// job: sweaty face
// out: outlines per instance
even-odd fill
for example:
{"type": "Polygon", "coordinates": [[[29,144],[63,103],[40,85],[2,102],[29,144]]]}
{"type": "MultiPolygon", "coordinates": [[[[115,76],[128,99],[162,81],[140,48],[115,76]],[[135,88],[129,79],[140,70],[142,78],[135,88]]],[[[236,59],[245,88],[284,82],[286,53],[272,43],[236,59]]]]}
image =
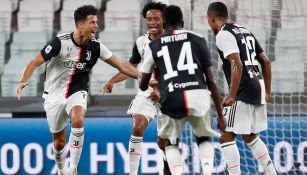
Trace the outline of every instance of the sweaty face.
{"type": "Polygon", "coordinates": [[[86,38],[91,39],[95,38],[95,33],[96,33],[98,28],[97,17],[96,15],[91,15],[87,16],[87,18],[88,19],[83,22],[81,22],[81,30],[82,36],[84,36],[86,38]]]}
{"type": "Polygon", "coordinates": [[[151,36],[152,35],[158,35],[163,33],[163,27],[162,14],[160,10],[158,10],[152,9],[148,11],[146,15],[146,18],[148,30],[151,36]]]}

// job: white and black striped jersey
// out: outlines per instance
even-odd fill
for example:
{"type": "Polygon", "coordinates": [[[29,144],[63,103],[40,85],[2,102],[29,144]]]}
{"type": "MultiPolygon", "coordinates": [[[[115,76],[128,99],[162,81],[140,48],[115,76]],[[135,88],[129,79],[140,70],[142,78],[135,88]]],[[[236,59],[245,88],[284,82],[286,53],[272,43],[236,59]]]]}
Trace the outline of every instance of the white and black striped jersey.
{"type": "MultiPolygon", "coordinates": [[[[141,72],[148,73],[155,71],[156,77],[161,95],[160,103],[162,113],[174,118],[180,118],[188,116],[188,105],[185,91],[199,89],[207,89],[207,84],[204,77],[205,69],[211,66],[211,57],[205,38],[190,31],[182,30],[165,31],[164,35],[159,38],[152,41],[146,49],[144,58],[145,60],[141,68],[141,72]]],[[[202,99],[194,99],[198,101],[202,99]]]]}
{"type": "MultiPolygon", "coordinates": [[[[148,34],[144,34],[137,38],[135,44],[133,48],[131,57],[130,58],[129,62],[133,64],[138,64],[138,71],[144,62],[144,54],[146,46],[152,41],[149,34],[147,33],[148,34]]],[[[150,87],[145,91],[141,91],[143,90],[138,89],[137,95],[145,96],[147,97],[151,94],[152,90],[152,88],[150,87]]]]}
{"type": "Polygon", "coordinates": [[[44,86],[44,96],[50,96],[54,101],[61,100],[67,98],[74,93],[81,90],[88,91],[89,75],[90,71],[95,64],[99,58],[104,61],[110,58],[112,55],[111,51],[104,46],[100,41],[94,39],[89,42],[85,45],[81,46],[76,43],[73,38],[73,33],[65,33],[59,35],[54,39],[44,46],[41,53],[46,62],[48,61],[44,86]]]}
{"type": "Polygon", "coordinates": [[[264,82],[262,74],[259,69],[259,63],[256,58],[263,50],[257,40],[251,32],[245,28],[238,25],[230,23],[226,23],[221,29],[216,36],[216,42],[220,56],[223,62],[223,68],[226,79],[229,86],[231,82],[231,66],[227,56],[233,53],[239,53],[241,61],[243,65],[242,77],[240,83],[238,91],[235,99],[251,104],[265,104],[265,91],[264,82]]]}

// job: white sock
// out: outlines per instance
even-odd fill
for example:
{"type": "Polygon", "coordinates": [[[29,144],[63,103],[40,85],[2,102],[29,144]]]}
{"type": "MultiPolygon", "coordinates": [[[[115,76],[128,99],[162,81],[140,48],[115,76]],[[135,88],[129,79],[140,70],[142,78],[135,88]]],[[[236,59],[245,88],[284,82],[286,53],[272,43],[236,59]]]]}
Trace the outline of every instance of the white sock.
{"type": "Polygon", "coordinates": [[[241,175],[240,164],[240,156],[238,148],[235,141],[230,141],[232,142],[228,142],[221,144],[221,151],[223,155],[223,157],[227,165],[227,168],[229,175],[241,175]]]}
{"type": "Polygon", "coordinates": [[[54,148],[54,145],[53,148],[53,153],[55,162],[57,166],[58,171],[58,175],[64,175],[65,173],[65,164],[67,153],[68,153],[65,146],[64,147],[63,149],[59,151],[54,148]]]}
{"type": "Polygon", "coordinates": [[[167,146],[165,149],[166,158],[171,171],[172,175],[182,175],[183,171],[183,165],[182,160],[178,146],[167,146]]]}
{"type": "Polygon", "coordinates": [[[131,135],[129,143],[129,161],[130,175],[137,175],[139,164],[142,153],[142,147],[143,137],[139,137],[131,135]]]}
{"type": "Polygon", "coordinates": [[[70,171],[71,171],[77,168],[81,155],[84,139],[84,127],[80,128],[71,128],[70,139],[69,137],[70,153],[70,171]]]}
{"type": "Polygon", "coordinates": [[[253,141],[247,144],[250,148],[255,158],[262,167],[263,168],[266,175],[275,175],[277,174],[274,167],[271,159],[269,155],[268,150],[266,146],[261,139],[257,136],[253,141]]]}
{"type": "Polygon", "coordinates": [[[203,175],[211,175],[214,163],[214,148],[211,142],[207,141],[200,143],[199,146],[199,153],[202,169],[203,175]]]}

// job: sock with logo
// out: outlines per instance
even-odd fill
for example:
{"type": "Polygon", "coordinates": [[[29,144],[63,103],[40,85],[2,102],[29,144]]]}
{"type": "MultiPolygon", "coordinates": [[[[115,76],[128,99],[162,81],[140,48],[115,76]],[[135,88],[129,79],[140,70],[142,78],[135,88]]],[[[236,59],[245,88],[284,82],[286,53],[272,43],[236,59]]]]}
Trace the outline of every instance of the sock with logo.
{"type": "Polygon", "coordinates": [[[129,143],[129,163],[130,175],[137,175],[138,171],[139,164],[142,153],[142,147],[143,137],[139,137],[131,135],[129,143]]]}
{"type": "Polygon", "coordinates": [[[258,162],[263,168],[266,175],[275,175],[277,174],[274,167],[271,159],[269,155],[268,150],[266,146],[262,140],[257,136],[253,141],[247,144],[251,150],[255,158],[258,162]]]}
{"type": "Polygon", "coordinates": [[[165,148],[166,158],[172,175],[182,175],[183,173],[183,165],[182,160],[178,146],[175,146],[171,145],[173,146],[168,146],[165,148]]]}
{"type": "Polygon", "coordinates": [[[240,156],[238,148],[235,141],[230,141],[232,142],[228,142],[221,144],[221,151],[223,155],[225,161],[227,165],[227,168],[229,175],[241,175],[240,164],[240,156]]]}
{"type": "Polygon", "coordinates": [[[78,165],[81,155],[84,139],[84,127],[80,128],[71,128],[70,139],[69,137],[70,155],[70,171],[75,171],[75,170],[78,166],[78,165]]]}
{"type": "Polygon", "coordinates": [[[58,170],[58,174],[61,175],[65,175],[66,172],[65,168],[65,164],[67,153],[66,147],[65,147],[61,150],[57,151],[54,147],[53,145],[53,154],[56,165],[58,170]]]}
{"type": "Polygon", "coordinates": [[[198,145],[199,149],[199,153],[203,175],[211,175],[214,163],[214,148],[211,142],[209,141],[204,141],[198,145]]]}

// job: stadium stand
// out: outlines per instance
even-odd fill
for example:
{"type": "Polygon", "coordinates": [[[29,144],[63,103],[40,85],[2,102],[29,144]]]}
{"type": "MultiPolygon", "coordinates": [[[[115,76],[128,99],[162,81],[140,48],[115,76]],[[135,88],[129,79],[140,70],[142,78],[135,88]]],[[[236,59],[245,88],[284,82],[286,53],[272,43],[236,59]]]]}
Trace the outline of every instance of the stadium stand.
{"type": "Polygon", "coordinates": [[[2,2],[1,0],[0,13],[0,32],[5,34],[5,40],[8,42],[11,31],[12,13],[13,7],[12,3],[8,0],[3,0],[2,2]]]}
{"type": "MultiPolygon", "coordinates": [[[[11,45],[11,57],[8,63],[5,65],[3,73],[1,77],[1,84],[2,96],[15,96],[15,87],[19,80],[22,71],[24,67],[29,61],[29,59],[33,58],[40,50],[45,44],[48,40],[48,35],[44,32],[17,32],[13,34],[13,41],[11,45]]],[[[30,82],[27,89],[24,94],[24,96],[38,96],[37,88],[37,84],[39,80],[39,75],[44,72],[44,66],[41,66],[35,73],[30,82]]]]}
{"type": "Polygon", "coordinates": [[[2,74],[4,65],[5,57],[5,35],[4,33],[0,33],[0,75],[2,74]]]}
{"type": "Polygon", "coordinates": [[[18,15],[18,31],[21,32],[45,32],[52,33],[53,29],[54,10],[52,1],[46,1],[26,0],[22,0],[20,3],[18,15]],[[35,11],[32,10],[35,9],[35,11]]]}

